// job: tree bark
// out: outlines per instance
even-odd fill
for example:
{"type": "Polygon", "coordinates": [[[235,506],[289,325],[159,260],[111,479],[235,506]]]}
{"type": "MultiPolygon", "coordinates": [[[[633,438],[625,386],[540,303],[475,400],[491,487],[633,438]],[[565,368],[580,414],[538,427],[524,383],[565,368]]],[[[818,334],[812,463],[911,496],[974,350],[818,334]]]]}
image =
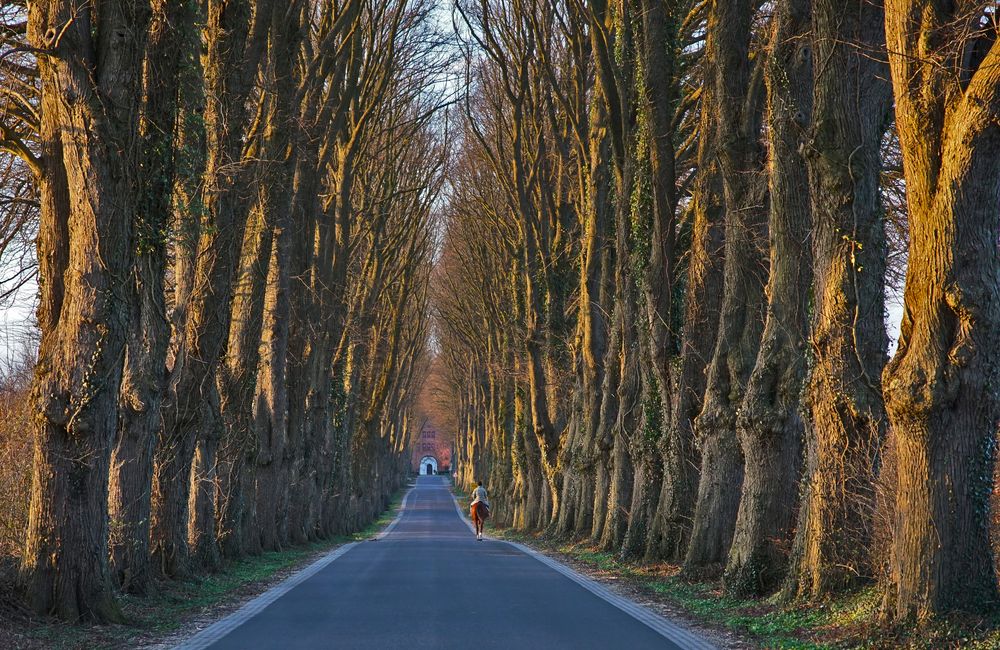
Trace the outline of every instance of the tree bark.
{"type": "Polygon", "coordinates": [[[990,510],[1000,399],[997,394],[1000,342],[1000,261],[997,250],[1000,140],[1000,44],[986,6],[970,17],[964,5],[940,6],[921,0],[886,0],[885,23],[896,106],[897,127],[904,164],[910,232],[903,319],[898,351],[882,376],[897,463],[896,505],[888,609],[901,623],[957,611],[980,612],[996,607],[998,596],[990,540],[990,510]]]}
{"type": "Polygon", "coordinates": [[[111,568],[116,582],[126,592],[145,595],[152,579],[149,555],[153,454],[161,421],[160,404],[166,381],[166,359],[170,333],[164,301],[164,273],[166,266],[166,233],[171,218],[174,169],[174,136],[178,109],[179,71],[191,40],[194,12],[189,3],[164,3],[154,3],[148,44],[145,56],[140,134],[146,187],[138,198],[136,264],[131,273],[129,299],[130,323],[127,339],[121,393],[118,430],[111,466],[109,501],[109,512],[112,528],[110,543],[111,568]]]}
{"type": "Polygon", "coordinates": [[[737,516],[743,476],[744,458],[736,436],[736,411],[744,395],[760,341],[765,305],[764,287],[767,275],[766,239],[767,235],[763,150],[760,144],[761,90],[757,71],[749,58],[754,4],[742,0],[733,3],[715,2],[710,14],[706,47],[715,69],[715,91],[719,99],[718,148],[726,207],[725,250],[722,303],[716,343],[709,367],[703,407],[694,425],[703,457],[690,543],[684,562],[685,572],[693,577],[719,574],[727,558],[737,516]]]}
{"type": "Polygon", "coordinates": [[[811,341],[812,359],[805,394],[805,409],[811,421],[807,439],[803,497],[785,596],[813,598],[869,580],[872,574],[868,556],[879,448],[884,431],[885,414],[878,379],[886,357],[887,341],[884,319],[885,236],[879,197],[880,144],[887,125],[890,98],[886,65],[871,53],[883,48],[882,6],[878,3],[859,4],[837,0],[814,0],[812,21],[814,61],[813,115],[806,150],[813,218],[814,305],[811,341]]]}
{"type": "Polygon", "coordinates": [[[117,621],[122,617],[113,597],[108,560],[108,477],[117,424],[118,400],[129,319],[125,297],[133,256],[134,187],[140,182],[136,160],[122,152],[134,152],[137,144],[143,56],[151,10],[141,2],[112,4],[99,14],[73,1],[32,2],[28,18],[28,42],[46,53],[37,59],[41,81],[40,184],[41,215],[38,242],[41,278],[38,317],[42,337],[31,397],[35,431],[31,507],[21,570],[21,584],[30,608],[69,620],[117,621]]]}
{"type": "Polygon", "coordinates": [[[770,276],[766,293],[768,302],[762,343],[737,416],[737,432],[745,459],[745,475],[735,532],[725,575],[726,592],[742,595],[764,595],[779,586],[784,575],[794,529],[804,430],[798,406],[805,374],[805,343],[808,332],[809,291],[811,283],[809,186],[805,163],[800,152],[811,109],[811,50],[803,36],[809,32],[809,0],[785,0],[776,4],[766,74],[768,98],[770,276]]]}

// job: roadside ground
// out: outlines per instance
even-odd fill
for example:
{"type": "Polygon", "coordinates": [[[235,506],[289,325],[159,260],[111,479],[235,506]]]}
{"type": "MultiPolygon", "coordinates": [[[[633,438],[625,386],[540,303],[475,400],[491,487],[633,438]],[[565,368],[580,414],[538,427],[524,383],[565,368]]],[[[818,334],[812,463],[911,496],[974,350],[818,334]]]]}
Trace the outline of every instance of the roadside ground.
{"type": "Polygon", "coordinates": [[[569,542],[507,529],[488,528],[487,535],[525,544],[569,566],[615,591],[667,617],[685,622],[690,629],[704,635],[721,648],[755,648],[807,650],[834,648],[935,650],[954,649],[984,650],[1000,648],[1000,614],[989,617],[958,617],[929,624],[902,627],[886,625],[880,619],[881,597],[877,588],[873,587],[826,602],[784,605],[772,599],[760,600],[733,598],[725,595],[719,582],[693,582],[681,578],[679,566],[665,564],[629,563],[621,561],[616,554],[602,551],[585,542],[569,542]]]}
{"type": "MultiPolygon", "coordinates": [[[[219,571],[189,580],[164,581],[158,584],[156,593],[144,599],[121,594],[120,601],[127,623],[114,625],[75,625],[33,615],[20,609],[14,604],[0,599],[0,648],[8,650],[121,650],[139,648],[169,649],[193,632],[240,608],[243,604],[287,578],[334,548],[350,542],[370,539],[394,519],[401,505],[406,488],[394,496],[388,509],[365,529],[356,533],[228,562],[219,571]]],[[[0,593],[10,587],[9,579],[0,583],[0,593]]]]}

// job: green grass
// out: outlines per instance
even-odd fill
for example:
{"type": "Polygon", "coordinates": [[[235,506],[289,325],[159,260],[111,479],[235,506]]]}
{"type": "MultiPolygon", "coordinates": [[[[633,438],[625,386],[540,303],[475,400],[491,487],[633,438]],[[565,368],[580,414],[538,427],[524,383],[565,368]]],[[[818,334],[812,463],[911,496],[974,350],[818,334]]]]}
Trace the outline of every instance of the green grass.
{"type": "MultiPolygon", "coordinates": [[[[400,509],[403,495],[402,491],[395,495],[386,511],[363,530],[347,535],[228,562],[217,572],[186,580],[166,581],[158,585],[157,591],[147,598],[120,595],[119,601],[127,622],[119,625],[72,625],[48,619],[27,621],[10,640],[0,634],[0,646],[13,643],[13,648],[67,650],[90,650],[128,648],[157,639],[175,632],[208,608],[262,592],[270,579],[283,570],[300,568],[326,551],[346,543],[369,539],[392,521],[400,509]]],[[[7,623],[0,618],[0,633],[7,623]]]]}
{"type": "Polygon", "coordinates": [[[562,545],[557,550],[601,571],[627,578],[644,588],[667,599],[700,620],[731,629],[743,635],[750,635],[764,647],[802,650],[828,647],[800,638],[798,634],[800,630],[818,627],[826,623],[826,615],[820,610],[784,610],[755,601],[734,598],[723,595],[713,584],[691,582],[638,565],[630,565],[619,560],[614,554],[572,545],[562,545]]]}

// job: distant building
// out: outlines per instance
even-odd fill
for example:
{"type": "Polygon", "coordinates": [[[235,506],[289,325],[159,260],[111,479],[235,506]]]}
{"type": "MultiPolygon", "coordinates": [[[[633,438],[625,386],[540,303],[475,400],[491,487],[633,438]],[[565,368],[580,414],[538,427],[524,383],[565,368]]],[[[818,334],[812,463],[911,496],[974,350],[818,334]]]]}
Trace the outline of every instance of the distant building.
{"type": "Polygon", "coordinates": [[[449,441],[435,429],[429,425],[424,427],[415,441],[412,448],[412,469],[420,475],[435,474],[444,471],[450,471],[451,459],[451,446],[449,441]]]}

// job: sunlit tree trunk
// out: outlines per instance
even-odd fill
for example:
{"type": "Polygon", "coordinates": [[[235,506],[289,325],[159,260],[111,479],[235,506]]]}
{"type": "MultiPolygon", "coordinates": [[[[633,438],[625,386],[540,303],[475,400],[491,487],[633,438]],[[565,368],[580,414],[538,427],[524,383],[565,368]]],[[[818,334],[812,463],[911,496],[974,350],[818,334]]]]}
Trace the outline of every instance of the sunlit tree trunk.
{"type": "Polygon", "coordinates": [[[616,371],[607,373],[619,379],[616,385],[616,411],[608,429],[610,439],[604,442],[610,449],[606,513],[600,544],[603,549],[616,552],[621,550],[628,527],[628,515],[632,500],[634,469],[629,448],[629,438],[640,424],[640,372],[636,338],[635,311],[635,298],[630,279],[626,279],[628,258],[622,251],[625,235],[619,231],[616,255],[616,286],[621,287],[617,295],[617,302],[615,315],[617,335],[621,340],[611,347],[619,355],[612,361],[620,366],[616,371]]]}
{"type": "Polygon", "coordinates": [[[631,203],[649,216],[634,214],[632,220],[637,260],[643,271],[640,283],[644,301],[645,319],[643,337],[643,421],[640,434],[634,438],[635,479],[629,529],[622,551],[624,557],[646,556],[654,528],[664,473],[662,449],[671,417],[671,375],[669,361],[675,353],[675,336],[671,328],[675,262],[674,253],[675,212],[677,206],[675,180],[674,123],[677,91],[674,76],[677,35],[677,8],[674,3],[647,1],[637,7],[641,17],[640,47],[636,57],[636,77],[638,113],[638,158],[645,161],[640,167],[650,180],[636,184],[648,197],[631,203]]]}
{"type": "Polygon", "coordinates": [[[887,0],[885,22],[896,107],[896,121],[904,165],[910,233],[903,320],[899,347],[883,378],[897,467],[896,503],[891,564],[891,587],[887,597],[890,612],[901,622],[957,611],[980,612],[994,608],[998,598],[990,535],[990,510],[1000,400],[997,393],[1000,344],[1000,261],[997,250],[1000,140],[1000,46],[995,29],[995,7],[992,3],[939,5],[921,0],[887,0]]]}
{"type": "Polygon", "coordinates": [[[301,108],[293,105],[300,79],[292,69],[301,47],[302,2],[291,2],[287,12],[274,12],[271,38],[264,66],[264,124],[261,136],[262,161],[259,173],[269,181],[260,185],[255,223],[249,228],[243,244],[243,265],[232,305],[232,320],[226,356],[219,372],[223,436],[220,458],[219,492],[216,497],[222,550],[229,556],[237,556],[246,550],[260,548],[260,527],[255,521],[254,473],[260,451],[258,435],[254,426],[254,399],[258,386],[273,384],[261,378],[262,331],[268,282],[285,281],[280,291],[287,292],[287,238],[291,224],[294,190],[290,191],[297,154],[304,146],[296,138],[295,118],[301,108]]]}
{"type": "Polygon", "coordinates": [[[218,451],[222,437],[221,406],[217,386],[211,383],[202,390],[203,401],[198,419],[199,427],[191,464],[188,498],[187,544],[192,562],[197,568],[212,571],[217,570],[221,564],[221,554],[216,533],[215,501],[218,488],[218,451]]]}
{"type": "Polygon", "coordinates": [[[41,83],[39,189],[41,208],[38,249],[41,282],[38,315],[41,341],[31,396],[35,439],[30,514],[21,568],[21,584],[30,608],[69,620],[113,621],[122,618],[113,595],[108,560],[108,488],[110,461],[118,423],[119,393],[129,320],[127,279],[132,271],[134,218],[137,210],[135,189],[142,181],[136,160],[122,152],[135,152],[140,143],[138,121],[144,53],[151,11],[143,2],[106,3],[98,15],[92,6],[64,0],[31,3],[28,18],[29,44],[47,53],[37,59],[41,83]]]}
{"type": "Polygon", "coordinates": [[[776,4],[766,74],[768,102],[769,198],[770,275],[767,290],[767,314],[761,345],[737,418],[737,431],[745,459],[745,476],[736,526],[725,575],[726,590],[731,593],[761,595],[775,589],[783,578],[794,529],[804,430],[799,404],[805,373],[805,344],[808,334],[808,307],[811,272],[809,186],[805,163],[800,152],[811,109],[811,54],[804,36],[809,30],[809,0],[787,0],[776,4]]]}
{"type": "Polygon", "coordinates": [[[166,379],[166,359],[170,332],[166,314],[164,283],[167,232],[171,217],[174,174],[174,137],[178,111],[179,69],[190,54],[195,11],[190,3],[155,3],[145,57],[140,132],[145,188],[139,197],[135,222],[136,262],[129,281],[129,328],[122,381],[118,431],[110,471],[109,512],[111,524],[110,557],[114,579],[123,590],[138,594],[146,594],[152,577],[149,555],[153,454],[161,421],[160,405],[166,379]]]}
{"type": "MultiPolygon", "coordinates": [[[[164,427],[157,453],[154,483],[154,551],[165,575],[184,575],[191,571],[187,539],[189,523],[189,477],[199,433],[205,425],[203,407],[219,404],[211,400],[217,368],[224,351],[230,324],[230,297],[238,268],[238,262],[250,205],[246,183],[247,165],[243,158],[243,137],[250,133],[248,102],[271,21],[271,2],[225,4],[209,1],[206,12],[205,97],[206,158],[204,196],[205,215],[199,235],[193,285],[185,311],[185,327],[171,374],[168,393],[164,405],[164,427]]],[[[214,467],[213,449],[204,447],[204,468],[214,467]]]]}
{"type": "Polygon", "coordinates": [[[889,119],[890,97],[887,66],[871,53],[884,47],[882,6],[878,3],[859,4],[837,0],[814,0],[812,17],[814,74],[813,113],[805,155],[809,173],[813,220],[813,307],[811,343],[812,357],[805,394],[805,411],[811,421],[807,433],[803,498],[785,593],[792,597],[812,598],[868,580],[872,575],[868,553],[874,506],[874,482],[886,418],[878,381],[886,357],[887,341],[884,319],[885,235],[879,198],[880,144],[889,119]]]}
{"type": "MultiPolygon", "coordinates": [[[[724,250],[724,200],[715,147],[717,110],[711,83],[703,85],[699,122],[698,177],[694,182],[692,201],[692,240],[685,296],[684,318],[676,376],[671,382],[672,388],[669,428],[661,441],[664,458],[663,484],[647,552],[650,557],[680,562],[686,553],[697,494],[700,459],[694,435],[694,421],[700,411],[706,383],[706,363],[712,356],[722,299],[724,250]]],[[[702,66],[711,71],[712,66],[707,54],[702,66]]]]}
{"type": "Polygon", "coordinates": [[[760,142],[763,86],[750,57],[754,4],[742,0],[733,3],[715,2],[710,13],[706,46],[715,70],[714,82],[718,100],[718,150],[726,205],[724,287],[716,343],[708,369],[704,402],[695,424],[702,460],[698,492],[690,541],[684,564],[688,575],[713,575],[720,572],[727,558],[737,515],[743,476],[743,454],[736,436],[736,413],[745,391],[760,341],[765,303],[764,288],[767,276],[766,238],[767,234],[763,151],[760,142]]]}

